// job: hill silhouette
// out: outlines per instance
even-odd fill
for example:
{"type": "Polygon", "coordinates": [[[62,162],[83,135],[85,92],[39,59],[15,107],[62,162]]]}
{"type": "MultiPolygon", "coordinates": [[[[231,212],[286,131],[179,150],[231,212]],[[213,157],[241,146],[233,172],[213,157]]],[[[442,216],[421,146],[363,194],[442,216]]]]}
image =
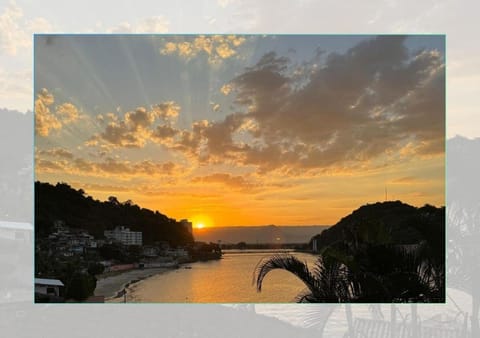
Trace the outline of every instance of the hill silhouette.
{"type": "Polygon", "coordinates": [[[393,244],[415,244],[425,239],[425,230],[432,232],[431,236],[436,238],[443,243],[445,242],[445,207],[438,208],[430,205],[426,205],[419,208],[397,201],[386,201],[373,204],[368,204],[361,207],[342,219],[334,225],[311,239],[316,240],[319,248],[326,246],[338,241],[355,241],[368,228],[377,227],[388,239],[393,244]]]}
{"type": "Polygon", "coordinates": [[[189,244],[193,242],[193,237],[186,228],[181,225],[174,219],[168,217],[160,212],[142,208],[130,201],[122,202],[118,201],[116,197],[112,196],[106,201],[95,200],[90,196],[86,195],[82,189],[76,190],[65,183],[54,184],[37,182],[35,184],[35,235],[38,239],[52,233],[54,221],[59,220],[64,221],[68,227],[84,229],[96,237],[103,237],[104,230],[111,229],[117,226],[127,226],[133,231],[143,231],[143,244],[152,244],[157,241],[167,241],[173,246],[189,244]]]}

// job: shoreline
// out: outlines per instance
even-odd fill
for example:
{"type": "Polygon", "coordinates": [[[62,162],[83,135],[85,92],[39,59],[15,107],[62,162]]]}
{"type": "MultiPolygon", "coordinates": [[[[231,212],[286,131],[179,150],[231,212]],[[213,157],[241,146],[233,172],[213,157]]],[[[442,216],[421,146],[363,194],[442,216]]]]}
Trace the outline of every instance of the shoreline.
{"type": "MultiPolygon", "coordinates": [[[[198,262],[204,260],[192,260],[190,261],[186,261],[171,267],[156,267],[136,268],[124,271],[108,272],[108,273],[96,276],[97,280],[97,284],[94,292],[94,296],[103,296],[105,304],[108,302],[115,303],[121,302],[124,295],[123,291],[128,290],[137,283],[141,281],[159,274],[161,274],[181,268],[191,268],[189,264],[198,262]]],[[[205,261],[211,260],[210,258],[205,261]]]]}
{"type": "Polygon", "coordinates": [[[163,273],[175,269],[171,268],[162,267],[160,268],[154,268],[134,269],[128,270],[118,274],[103,277],[99,276],[98,278],[96,287],[94,293],[95,296],[105,296],[105,302],[109,302],[117,300],[123,296],[123,290],[140,281],[155,275],[163,273]]]}

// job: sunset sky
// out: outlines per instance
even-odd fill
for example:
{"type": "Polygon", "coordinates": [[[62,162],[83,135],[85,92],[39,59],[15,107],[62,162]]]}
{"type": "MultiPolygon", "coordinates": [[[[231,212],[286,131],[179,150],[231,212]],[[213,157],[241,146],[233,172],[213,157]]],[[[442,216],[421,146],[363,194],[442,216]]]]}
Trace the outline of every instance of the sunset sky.
{"type": "Polygon", "coordinates": [[[63,181],[102,201],[114,195],[121,201],[129,200],[177,219],[187,218],[207,226],[251,225],[331,225],[363,204],[385,200],[385,187],[389,198],[420,206],[425,204],[444,205],[445,81],[445,36],[328,36],[248,35],[244,36],[108,35],[37,35],[34,40],[35,142],[35,179],[53,183],[63,181]]]}

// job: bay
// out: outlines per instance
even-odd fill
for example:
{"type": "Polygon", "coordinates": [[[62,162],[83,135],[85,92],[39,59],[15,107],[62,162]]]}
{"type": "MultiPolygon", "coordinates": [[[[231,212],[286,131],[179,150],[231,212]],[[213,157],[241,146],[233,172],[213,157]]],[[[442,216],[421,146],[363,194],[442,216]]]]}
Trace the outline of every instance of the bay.
{"type": "MultiPolygon", "coordinates": [[[[222,259],[212,261],[191,263],[183,267],[150,277],[131,286],[127,292],[127,302],[183,303],[294,303],[297,295],[305,289],[305,285],[291,273],[281,270],[275,270],[270,272],[263,281],[263,287],[261,292],[257,292],[254,282],[254,272],[259,262],[287,251],[264,250],[260,251],[250,250],[241,251],[225,250],[222,259]]],[[[310,254],[289,252],[304,262],[312,269],[317,257],[310,254]]]]}

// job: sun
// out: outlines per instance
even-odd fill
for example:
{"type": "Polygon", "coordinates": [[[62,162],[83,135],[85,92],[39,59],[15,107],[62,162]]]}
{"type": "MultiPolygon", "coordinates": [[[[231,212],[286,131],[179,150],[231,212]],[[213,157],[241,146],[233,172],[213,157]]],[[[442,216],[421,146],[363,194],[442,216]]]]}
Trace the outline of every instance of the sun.
{"type": "Polygon", "coordinates": [[[190,218],[194,229],[205,229],[210,228],[215,225],[212,219],[212,218],[207,215],[203,213],[190,216],[190,218]]]}

